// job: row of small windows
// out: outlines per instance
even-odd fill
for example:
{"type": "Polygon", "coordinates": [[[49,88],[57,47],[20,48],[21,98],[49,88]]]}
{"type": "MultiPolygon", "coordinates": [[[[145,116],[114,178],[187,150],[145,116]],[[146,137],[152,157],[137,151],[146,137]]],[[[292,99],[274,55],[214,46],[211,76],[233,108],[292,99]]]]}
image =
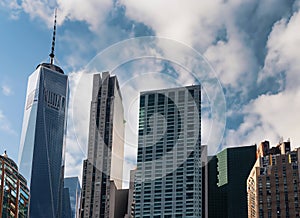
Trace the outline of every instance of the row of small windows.
{"type": "MultiPolygon", "coordinates": [[[[168,93],[154,93],[142,95],[140,98],[140,107],[146,106],[145,105],[145,97],[148,96],[148,106],[150,105],[154,105],[155,103],[158,105],[163,105],[166,101],[169,105],[170,104],[174,103],[175,96],[175,92],[170,92],[168,93]]],[[[184,102],[187,96],[188,101],[196,101],[193,99],[197,98],[195,99],[199,98],[200,100],[201,93],[200,89],[194,90],[196,89],[188,89],[189,92],[186,96],[186,91],[184,90],[177,92],[178,94],[178,102],[184,102]],[[195,91],[198,92],[196,95],[195,91]]]]}
{"type": "Polygon", "coordinates": [[[55,93],[48,90],[44,90],[44,97],[45,103],[46,103],[48,107],[58,110],[63,110],[65,107],[65,97],[55,93]]]}

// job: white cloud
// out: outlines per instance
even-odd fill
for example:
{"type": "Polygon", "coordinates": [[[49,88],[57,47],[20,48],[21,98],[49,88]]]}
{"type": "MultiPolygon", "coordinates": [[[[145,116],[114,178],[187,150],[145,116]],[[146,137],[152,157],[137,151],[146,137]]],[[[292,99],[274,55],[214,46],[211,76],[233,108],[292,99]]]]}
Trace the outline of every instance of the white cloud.
{"type": "Polygon", "coordinates": [[[5,96],[9,96],[13,94],[13,92],[11,88],[7,85],[3,85],[1,86],[2,92],[5,96]]]}
{"type": "Polygon", "coordinates": [[[10,18],[13,19],[18,19],[19,15],[19,12],[20,14],[22,8],[21,7],[18,3],[17,0],[0,0],[0,6],[4,8],[6,8],[10,10],[10,18]]]}
{"type": "Polygon", "coordinates": [[[3,121],[5,117],[2,111],[0,109],[0,121],[3,121]]]}
{"type": "Polygon", "coordinates": [[[66,19],[83,21],[87,22],[91,27],[91,29],[97,32],[97,30],[103,23],[106,16],[113,4],[114,3],[110,0],[91,0],[87,1],[81,0],[57,0],[58,7],[61,11],[62,14],[65,18],[66,19]]]}
{"type": "Polygon", "coordinates": [[[299,125],[300,121],[299,115],[300,107],[300,89],[296,92],[287,92],[271,95],[262,95],[247,105],[243,110],[245,114],[243,123],[239,127],[237,130],[228,130],[225,141],[227,146],[234,145],[248,145],[258,143],[264,140],[269,140],[271,143],[276,144],[282,136],[285,139],[291,138],[292,147],[300,147],[300,142],[299,133],[300,129],[299,125]]]}
{"type": "Polygon", "coordinates": [[[9,121],[1,109],[0,112],[0,131],[2,131],[9,134],[13,135],[17,135],[16,131],[15,130],[11,128],[11,125],[9,121]]]}
{"type": "Polygon", "coordinates": [[[244,43],[238,36],[234,35],[229,38],[228,42],[220,41],[215,45],[210,46],[206,51],[204,55],[210,62],[214,68],[217,73],[220,80],[222,84],[227,86],[230,85],[236,89],[242,88],[244,86],[239,86],[242,82],[245,87],[249,83],[251,84],[253,81],[252,77],[255,76],[253,66],[256,66],[253,53],[252,53],[251,49],[244,45],[244,43]]]}
{"type": "Polygon", "coordinates": [[[112,6],[112,1],[108,0],[92,0],[88,1],[80,0],[50,0],[52,1],[44,0],[23,0],[21,5],[24,11],[29,14],[33,18],[39,18],[46,22],[48,26],[53,26],[53,16],[54,8],[58,8],[58,24],[62,24],[66,20],[84,21],[90,26],[92,30],[96,31],[103,23],[106,16],[112,6]]]}
{"type": "Polygon", "coordinates": [[[268,53],[265,60],[265,65],[260,75],[259,82],[268,77],[276,77],[280,78],[280,74],[285,73],[286,77],[286,89],[299,89],[300,79],[299,75],[300,69],[300,59],[298,47],[296,45],[300,45],[300,32],[298,31],[300,24],[300,12],[298,12],[293,14],[291,18],[289,19],[284,18],[277,22],[273,27],[273,29],[269,36],[268,44],[267,45],[268,49],[268,53]]]}
{"type": "Polygon", "coordinates": [[[192,45],[196,43],[202,46],[206,46],[212,42],[216,31],[222,24],[221,19],[221,11],[223,6],[222,1],[218,0],[202,2],[200,3],[196,0],[192,0],[188,2],[177,0],[178,1],[170,0],[161,1],[155,0],[150,2],[134,0],[120,0],[121,3],[126,6],[126,15],[132,19],[144,23],[154,29],[158,36],[169,37],[186,43],[192,45]]]}
{"type": "Polygon", "coordinates": [[[300,121],[299,113],[300,109],[300,87],[299,89],[300,80],[298,75],[300,70],[300,59],[299,52],[296,45],[300,43],[300,35],[297,27],[300,25],[300,12],[293,14],[290,19],[282,19],[275,24],[269,36],[267,45],[268,51],[265,61],[264,67],[260,73],[258,80],[259,83],[268,78],[272,77],[282,85],[279,90],[283,90],[276,94],[262,95],[256,98],[242,109],[242,113],[244,113],[244,119],[237,130],[227,130],[226,144],[231,145],[235,143],[250,144],[257,143],[266,139],[271,141],[271,143],[276,144],[282,136],[285,139],[290,138],[293,147],[300,147],[300,139],[299,135],[300,127],[299,125],[300,121]],[[284,83],[280,82],[282,73],[285,76],[284,83]]]}

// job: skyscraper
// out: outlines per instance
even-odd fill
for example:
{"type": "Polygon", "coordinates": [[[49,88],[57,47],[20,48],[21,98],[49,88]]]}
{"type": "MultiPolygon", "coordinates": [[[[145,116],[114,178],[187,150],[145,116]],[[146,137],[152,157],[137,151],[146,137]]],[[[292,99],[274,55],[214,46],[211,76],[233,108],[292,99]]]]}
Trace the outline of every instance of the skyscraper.
{"type": "Polygon", "coordinates": [[[256,156],[256,144],[251,146],[233,147],[225,149],[212,158],[209,164],[209,193],[208,191],[209,205],[208,216],[211,218],[225,217],[236,218],[247,217],[247,195],[246,186],[247,178],[255,162],[256,156]]]}
{"type": "MultiPolygon", "coordinates": [[[[53,64],[54,52],[54,39],[52,45],[52,51],[50,55],[50,63],[43,63],[37,66],[36,70],[30,75],[28,82],[25,106],[22,130],[19,153],[19,161],[20,171],[29,183],[31,196],[30,201],[30,217],[33,218],[56,218],[60,216],[62,201],[62,195],[64,172],[64,162],[65,138],[67,118],[68,84],[68,76],[64,74],[63,70],[59,67],[53,64]]],[[[57,28],[54,25],[54,30],[57,28]]],[[[53,34],[55,37],[55,30],[53,34]]]]}
{"type": "Polygon", "coordinates": [[[299,197],[300,197],[299,173],[300,153],[300,147],[293,151],[290,150],[290,142],[281,142],[275,147],[269,148],[269,141],[265,141],[260,144],[258,153],[259,155],[250,173],[247,181],[248,203],[248,218],[265,217],[300,217],[299,197]]]}
{"type": "Polygon", "coordinates": [[[64,178],[64,188],[70,189],[69,190],[70,199],[72,214],[72,218],[79,217],[78,213],[79,213],[80,200],[81,190],[79,181],[78,177],[66,177],[68,178],[64,178]]]}
{"type": "Polygon", "coordinates": [[[72,218],[72,213],[70,197],[69,188],[64,188],[63,190],[62,197],[63,195],[62,200],[62,206],[61,217],[66,218],[72,218]]]}
{"type": "Polygon", "coordinates": [[[202,204],[202,186],[201,133],[200,129],[201,123],[201,85],[191,86],[160,90],[141,92],[140,97],[139,120],[138,153],[135,186],[135,217],[203,217],[202,204]]]}
{"type": "Polygon", "coordinates": [[[6,152],[2,155],[0,155],[0,217],[5,218],[16,217],[25,218],[29,217],[29,197],[30,199],[29,191],[26,180],[18,171],[18,168],[15,162],[7,156],[6,152]]]}
{"type": "Polygon", "coordinates": [[[127,212],[125,218],[133,218],[134,216],[135,204],[135,200],[134,185],[136,169],[132,170],[130,170],[130,177],[129,184],[128,197],[128,201],[127,212]]]}
{"type": "Polygon", "coordinates": [[[37,217],[58,217],[61,203],[61,191],[63,187],[64,169],[64,156],[66,123],[67,113],[68,85],[68,78],[59,67],[49,64],[40,64],[35,71],[29,78],[22,131],[20,146],[19,161],[20,171],[28,181],[30,188],[31,195],[30,204],[30,217],[34,218],[37,217]]]}
{"type": "Polygon", "coordinates": [[[94,217],[105,217],[109,218],[111,209],[110,205],[112,197],[110,197],[111,189],[121,189],[122,185],[123,169],[124,141],[124,114],[121,95],[118,81],[116,76],[111,76],[107,71],[101,74],[94,74],[93,80],[92,103],[91,101],[88,147],[88,156],[83,165],[82,188],[82,192],[80,216],[85,218],[94,217]]]}

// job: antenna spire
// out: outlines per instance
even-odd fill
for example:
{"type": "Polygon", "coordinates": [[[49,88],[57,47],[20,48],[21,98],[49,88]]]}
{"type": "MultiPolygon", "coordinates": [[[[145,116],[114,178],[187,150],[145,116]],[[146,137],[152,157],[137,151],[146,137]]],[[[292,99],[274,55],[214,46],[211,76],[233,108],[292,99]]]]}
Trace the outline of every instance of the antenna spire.
{"type": "Polygon", "coordinates": [[[54,53],[55,43],[56,29],[56,25],[57,11],[57,7],[55,10],[54,24],[53,33],[52,43],[51,52],[49,55],[50,57],[50,64],[52,65],[54,61],[54,55],[55,57],[54,53]]]}

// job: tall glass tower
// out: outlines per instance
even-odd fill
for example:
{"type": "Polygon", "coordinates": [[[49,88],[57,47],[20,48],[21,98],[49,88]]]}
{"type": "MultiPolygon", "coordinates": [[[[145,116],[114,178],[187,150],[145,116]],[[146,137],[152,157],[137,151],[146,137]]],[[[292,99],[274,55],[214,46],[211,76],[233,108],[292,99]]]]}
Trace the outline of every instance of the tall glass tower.
{"type": "Polygon", "coordinates": [[[25,107],[22,130],[19,153],[19,167],[20,171],[27,180],[29,185],[31,194],[29,212],[30,218],[61,218],[64,176],[64,163],[65,141],[67,118],[68,86],[68,77],[61,68],[53,64],[54,58],[54,51],[56,28],[56,10],[55,12],[53,38],[50,56],[50,63],[43,63],[37,66],[36,70],[30,75],[28,82],[25,107]]]}
{"type": "Polygon", "coordinates": [[[79,218],[79,213],[81,189],[78,177],[66,177],[68,178],[64,178],[64,188],[70,189],[69,190],[70,199],[72,214],[72,218],[79,218]]]}
{"type": "Polygon", "coordinates": [[[59,217],[61,207],[62,193],[64,174],[64,162],[65,140],[67,113],[68,85],[68,78],[59,67],[52,64],[44,64],[39,65],[35,71],[30,75],[28,83],[20,146],[19,153],[19,167],[22,174],[27,180],[30,187],[31,198],[30,201],[30,218],[50,218],[59,217]]]}
{"type": "Polygon", "coordinates": [[[122,189],[123,166],[124,144],[124,114],[121,94],[117,78],[116,76],[111,76],[107,71],[101,74],[95,74],[93,78],[93,86],[92,99],[90,111],[89,136],[88,147],[88,155],[83,164],[82,189],[80,213],[80,217],[85,218],[95,217],[108,218],[113,217],[114,203],[112,202],[114,198],[111,194],[115,188],[122,189]]]}
{"type": "Polygon", "coordinates": [[[138,153],[137,166],[135,181],[135,217],[202,217],[202,181],[201,138],[201,85],[191,86],[160,90],[141,92],[140,97],[139,122],[138,153]]]}

